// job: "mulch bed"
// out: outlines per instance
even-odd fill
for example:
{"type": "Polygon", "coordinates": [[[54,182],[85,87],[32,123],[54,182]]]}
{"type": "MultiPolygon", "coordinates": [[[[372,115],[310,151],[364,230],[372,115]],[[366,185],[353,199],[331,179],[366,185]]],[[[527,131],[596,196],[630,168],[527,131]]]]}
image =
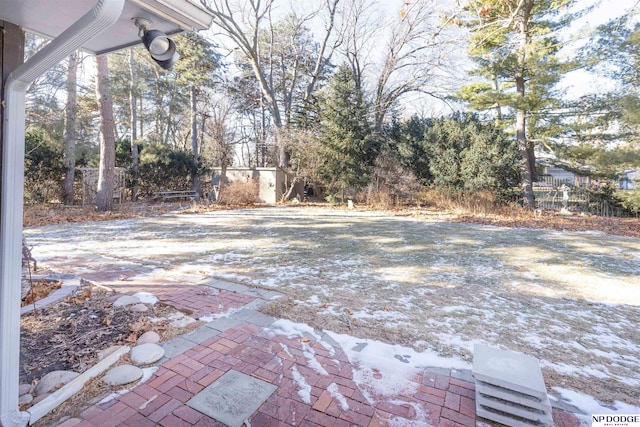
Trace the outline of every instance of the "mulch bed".
{"type": "Polygon", "coordinates": [[[114,307],[111,301],[114,293],[97,287],[85,286],[61,302],[21,316],[20,383],[32,383],[47,373],[54,370],[72,370],[81,373],[98,362],[98,352],[114,345],[134,345],[139,336],[149,330],[155,330],[163,339],[175,334],[167,319],[153,324],[148,318],[166,318],[177,311],[173,308],[159,303],[149,307],[149,311],[143,313],[130,311],[125,307],[114,307]]]}
{"type": "Polygon", "coordinates": [[[36,281],[32,281],[29,293],[22,299],[21,304],[22,307],[29,305],[44,298],[48,296],[56,290],[60,288],[62,284],[62,280],[38,280],[36,281]]]}

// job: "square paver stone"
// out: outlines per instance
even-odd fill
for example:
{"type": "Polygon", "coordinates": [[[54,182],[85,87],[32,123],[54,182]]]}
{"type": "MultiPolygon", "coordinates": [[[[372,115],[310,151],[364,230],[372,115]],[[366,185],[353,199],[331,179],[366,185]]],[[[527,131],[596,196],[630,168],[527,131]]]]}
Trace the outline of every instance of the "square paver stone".
{"type": "Polygon", "coordinates": [[[473,374],[476,379],[490,384],[533,396],[541,400],[547,399],[547,393],[538,360],[524,354],[489,347],[485,345],[477,344],[474,346],[473,369],[473,374]]]}
{"type": "Polygon", "coordinates": [[[230,427],[240,427],[269,397],[277,388],[277,386],[236,371],[230,370],[213,383],[191,398],[186,404],[192,408],[221,422],[230,427]]]}

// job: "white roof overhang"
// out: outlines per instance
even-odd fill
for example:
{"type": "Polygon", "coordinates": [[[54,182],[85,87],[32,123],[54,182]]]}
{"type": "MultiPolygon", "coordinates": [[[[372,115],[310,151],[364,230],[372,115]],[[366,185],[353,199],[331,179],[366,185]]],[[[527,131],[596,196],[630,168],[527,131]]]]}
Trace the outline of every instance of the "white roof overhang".
{"type": "MultiPolygon", "coordinates": [[[[188,0],[127,0],[118,20],[99,35],[82,43],[81,49],[94,54],[101,54],[128,47],[139,43],[138,32],[133,20],[137,18],[145,18],[152,22],[151,28],[159,30],[169,35],[184,31],[208,29],[213,18],[204,8],[188,0]]],[[[96,0],[0,0],[0,20],[12,23],[26,30],[52,39],[58,36],[97,4],[96,0]]]]}

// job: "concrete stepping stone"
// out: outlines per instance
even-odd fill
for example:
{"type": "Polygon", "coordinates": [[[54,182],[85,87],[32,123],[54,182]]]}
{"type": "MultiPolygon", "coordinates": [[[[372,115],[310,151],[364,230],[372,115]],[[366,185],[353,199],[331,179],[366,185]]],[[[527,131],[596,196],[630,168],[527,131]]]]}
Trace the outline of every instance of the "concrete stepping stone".
{"type": "Polygon", "coordinates": [[[131,305],[128,307],[129,311],[136,312],[145,312],[149,310],[149,309],[146,304],[140,303],[135,304],[131,305]]]}
{"type": "Polygon", "coordinates": [[[58,389],[62,386],[70,382],[74,379],[79,376],[79,373],[71,371],[52,371],[45,375],[36,386],[34,389],[34,395],[38,396],[52,392],[58,389]]]}
{"type": "Polygon", "coordinates": [[[151,343],[143,343],[145,344],[138,345],[131,350],[130,355],[131,360],[137,365],[140,366],[147,365],[155,362],[159,360],[164,356],[165,350],[157,344],[151,343]]]}
{"type": "Polygon", "coordinates": [[[160,341],[160,337],[159,334],[153,331],[147,331],[140,336],[137,341],[137,345],[145,344],[149,343],[156,344],[160,341]]]}
{"type": "Polygon", "coordinates": [[[111,369],[107,372],[103,378],[104,382],[109,385],[116,386],[127,384],[138,380],[143,376],[143,371],[141,368],[131,365],[120,365],[111,369]]]}
{"type": "Polygon", "coordinates": [[[117,299],[112,304],[116,307],[121,307],[129,305],[132,305],[140,303],[140,299],[137,297],[129,295],[123,295],[117,299]]]}
{"type": "Polygon", "coordinates": [[[185,403],[192,408],[211,417],[224,424],[231,427],[241,427],[248,418],[268,399],[271,394],[277,390],[277,386],[231,369],[213,383],[185,403]]]}
{"type": "Polygon", "coordinates": [[[473,374],[476,380],[476,414],[480,417],[495,421],[511,427],[534,426],[553,426],[551,408],[538,359],[519,353],[497,349],[479,344],[474,345],[473,374]]]}

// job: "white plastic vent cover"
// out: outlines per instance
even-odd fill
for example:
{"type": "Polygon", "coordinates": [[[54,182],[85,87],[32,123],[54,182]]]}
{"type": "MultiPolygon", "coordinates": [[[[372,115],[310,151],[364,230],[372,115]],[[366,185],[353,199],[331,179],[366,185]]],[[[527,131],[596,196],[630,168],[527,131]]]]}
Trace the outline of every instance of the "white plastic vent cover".
{"type": "Polygon", "coordinates": [[[538,359],[519,353],[491,348],[477,343],[474,347],[473,374],[476,380],[476,412],[477,416],[513,427],[520,427],[543,426],[549,427],[553,425],[551,408],[538,359]]]}

